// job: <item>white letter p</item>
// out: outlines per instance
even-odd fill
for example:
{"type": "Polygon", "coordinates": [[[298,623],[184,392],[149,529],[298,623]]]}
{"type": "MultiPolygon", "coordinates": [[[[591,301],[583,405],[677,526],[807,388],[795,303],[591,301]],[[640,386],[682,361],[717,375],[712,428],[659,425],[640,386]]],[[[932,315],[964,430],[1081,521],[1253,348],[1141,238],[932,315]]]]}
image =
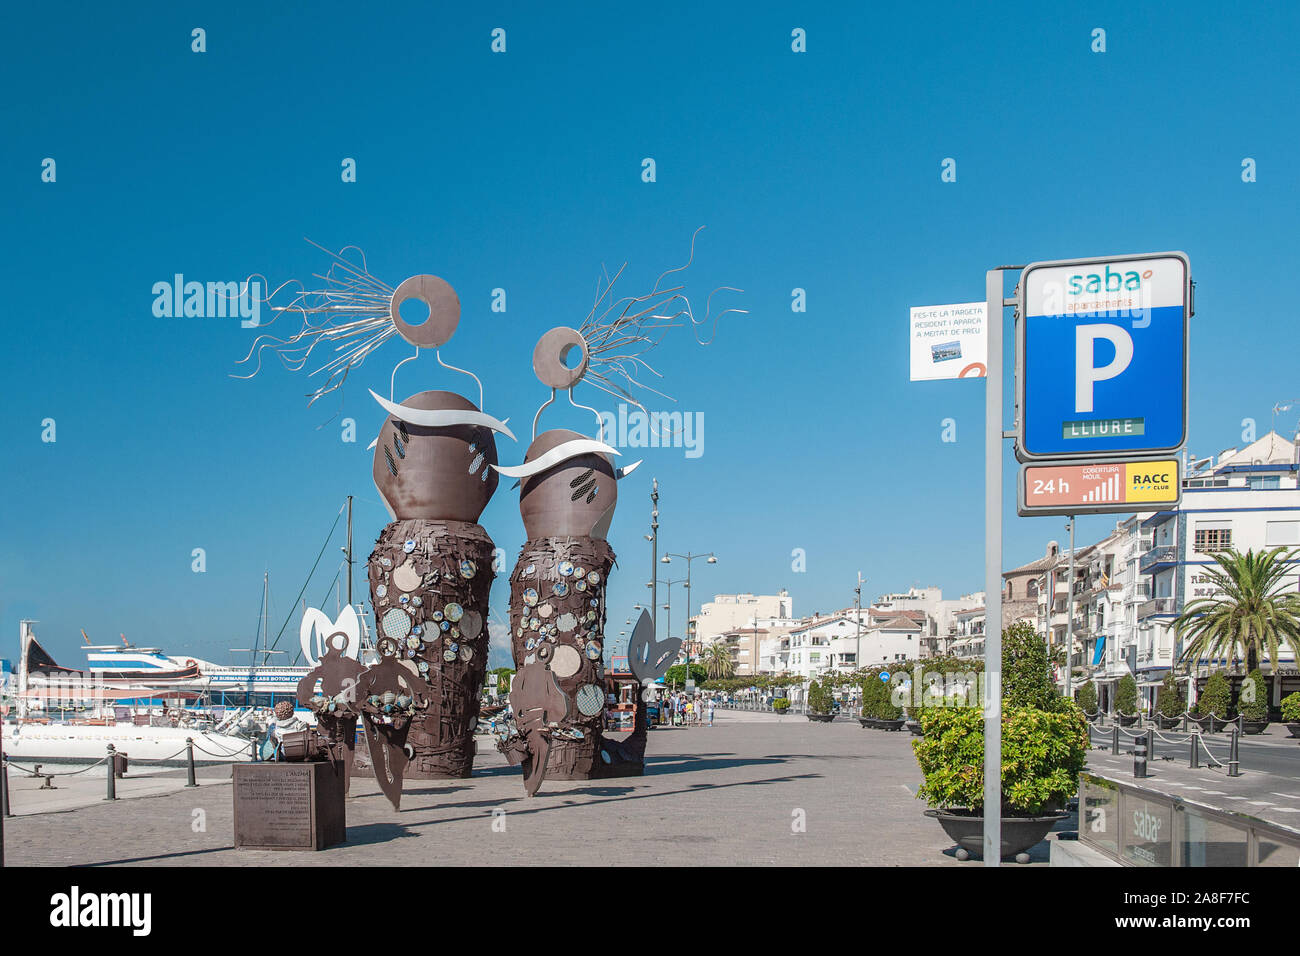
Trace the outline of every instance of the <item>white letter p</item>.
{"type": "Polygon", "coordinates": [[[1112,324],[1095,324],[1076,326],[1076,386],[1075,411],[1081,413],[1094,411],[1094,386],[1096,382],[1112,379],[1122,373],[1129,365],[1133,356],[1133,344],[1131,336],[1122,327],[1112,324]],[[1109,364],[1101,368],[1094,368],[1094,345],[1097,338],[1104,338],[1111,342],[1115,349],[1115,356],[1109,364]]]}

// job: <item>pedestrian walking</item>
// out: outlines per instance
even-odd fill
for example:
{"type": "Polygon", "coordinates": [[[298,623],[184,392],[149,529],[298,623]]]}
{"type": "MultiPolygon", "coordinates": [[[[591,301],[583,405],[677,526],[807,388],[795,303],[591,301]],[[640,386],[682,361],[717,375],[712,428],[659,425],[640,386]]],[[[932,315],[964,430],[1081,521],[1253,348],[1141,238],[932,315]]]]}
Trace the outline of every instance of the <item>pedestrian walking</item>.
{"type": "Polygon", "coordinates": [[[708,723],[710,727],[714,726],[715,711],[714,702],[711,698],[708,703],[707,709],[708,723]]]}

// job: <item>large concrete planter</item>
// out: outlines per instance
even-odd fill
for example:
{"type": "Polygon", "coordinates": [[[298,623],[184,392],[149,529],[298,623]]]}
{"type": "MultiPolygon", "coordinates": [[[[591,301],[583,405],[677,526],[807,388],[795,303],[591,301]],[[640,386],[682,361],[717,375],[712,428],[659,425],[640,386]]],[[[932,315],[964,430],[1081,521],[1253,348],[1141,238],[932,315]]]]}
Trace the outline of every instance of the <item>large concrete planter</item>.
{"type": "Polygon", "coordinates": [[[919,722],[914,720],[909,720],[906,725],[908,729],[914,736],[923,737],[924,733],[919,722]]]}
{"type": "Polygon", "coordinates": [[[861,727],[865,729],[876,727],[877,722],[876,718],[864,717],[859,717],[858,721],[861,727]]]}
{"type": "Polygon", "coordinates": [[[878,721],[878,728],[889,731],[898,731],[908,722],[904,719],[887,720],[882,719],[878,721]]]}
{"type": "Polygon", "coordinates": [[[1296,738],[1300,738],[1300,722],[1292,722],[1285,724],[1291,737],[1296,738]]]}
{"type": "Polygon", "coordinates": [[[1243,720],[1241,725],[1243,733],[1249,735],[1255,735],[1262,734],[1269,724],[1268,720],[1260,721],[1251,721],[1243,720]]]}
{"type": "Polygon", "coordinates": [[[834,714],[820,714],[810,713],[806,715],[810,721],[827,723],[834,720],[834,714]]]}
{"type": "Polygon", "coordinates": [[[1120,726],[1127,727],[1134,725],[1138,721],[1139,717],[1135,713],[1134,715],[1118,714],[1116,719],[1120,726]]]}
{"type": "MultiPolygon", "coordinates": [[[[1056,823],[1068,815],[1063,811],[1056,811],[1032,817],[1003,817],[1001,821],[1001,854],[1003,858],[1014,857],[1025,852],[1044,839],[1056,823]]],[[[955,809],[929,809],[924,811],[925,815],[937,819],[945,832],[959,847],[959,858],[964,859],[971,855],[983,855],[983,816],[967,810],[955,809]]]]}

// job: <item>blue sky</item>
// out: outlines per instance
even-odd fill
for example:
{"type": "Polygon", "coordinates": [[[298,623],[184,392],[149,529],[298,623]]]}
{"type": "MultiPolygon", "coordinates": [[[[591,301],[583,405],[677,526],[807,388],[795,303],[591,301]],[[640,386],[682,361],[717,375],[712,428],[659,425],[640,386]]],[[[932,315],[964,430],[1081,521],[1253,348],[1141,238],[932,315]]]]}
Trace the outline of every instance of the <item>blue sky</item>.
{"type": "MultiPolygon", "coordinates": [[[[663,549],[718,552],[719,564],[697,567],[695,594],[789,588],[799,613],[849,604],[859,569],[870,594],[934,583],[953,596],[982,586],[982,387],[978,382],[908,382],[907,307],[981,299],[986,268],[1043,259],[1183,249],[1199,286],[1191,339],[1191,450],[1202,456],[1239,443],[1243,417],[1268,427],[1272,405],[1299,393],[1295,305],[1281,285],[1296,269],[1296,7],[1276,4],[1242,15],[1206,5],[1073,4],[1067,13],[1026,5],[829,5],[815,12],[770,4],[568,5],[319,5],[303,11],[180,3],[95,7],[50,3],[9,11],[1,49],[4,324],[0,418],[0,655],[15,657],[19,618],[30,617],[54,654],[78,660],[79,629],[219,659],[253,639],[264,571],[270,569],[277,632],[346,494],[356,495],[356,548],[362,561],[385,521],[364,448],[383,420],[364,388],[382,390],[405,349],[395,343],[348,379],[341,415],[358,420],[358,443],[344,444],[329,399],[307,408],[305,375],[272,367],[251,382],[230,378],[253,335],[230,318],[154,318],[152,286],[178,273],[202,281],[304,278],[327,263],[302,237],[365,249],[372,272],[392,284],[422,271],[444,276],[460,293],[464,316],[444,356],[484,379],[487,411],[525,427],[547,393],[531,374],[531,348],[544,330],[584,318],[601,265],[628,263],[628,292],[683,261],[693,229],[704,224],[689,288],[738,285],[748,316],[728,317],[708,349],[679,334],[654,357],[677,409],[705,415],[704,455],[655,448],[620,489],[609,632],[646,591],[649,480],[660,478],[663,549]],[[207,30],[207,53],[191,53],[192,28],[207,30]],[[341,182],[342,158],[356,158],[357,183],[341,182]],[[943,158],[957,159],[957,182],[940,182],[943,158]],[[507,313],[489,310],[495,287],[507,289],[507,313]],[[807,30],[807,53],[791,52],[793,28],[807,30]],[[1241,182],[1243,158],[1257,161],[1258,182],[1241,182]],[[941,442],[942,419],[956,419],[958,441],[941,442]],[[657,182],[641,182],[642,158],[655,158],[657,182]],[[1089,50],[1095,27],[1107,30],[1107,52],[1089,50]],[[806,289],[807,312],[791,312],[792,289],[806,289]],[[506,29],[506,53],[490,52],[495,27],[506,29]],[[44,157],[57,161],[55,183],[40,181],[44,157]],[[191,572],[191,549],[202,547],[208,570],[191,572]],[[45,418],[56,420],[57,442],[41,442],[45,418]],[[793,549],[806,550],[807,572],[792,571],[793,549]]],[[[1008,445],[1006,566],[1038,557],[1065,519],[1017,519],[1008,445]]],[[[481,520],[512,563],[525,534],[506,482],[481,520]]],[[[464,386],[425,358],[398,373],[398,392],[464,386]]],[[[322,603],[338,564],[336,537],[306,595],[322,603]]],[[[1080,521],[1080,541],[1102,534],[1113,518],[1080,521]]],[[[546,425],[586,426],[588,418],[547,412],[546,425]]],[[[522,444],[501,443],[503,461],[521,460],[522,444]]],[[[280,646],[295,646],[296,615],[280,646]]]]}

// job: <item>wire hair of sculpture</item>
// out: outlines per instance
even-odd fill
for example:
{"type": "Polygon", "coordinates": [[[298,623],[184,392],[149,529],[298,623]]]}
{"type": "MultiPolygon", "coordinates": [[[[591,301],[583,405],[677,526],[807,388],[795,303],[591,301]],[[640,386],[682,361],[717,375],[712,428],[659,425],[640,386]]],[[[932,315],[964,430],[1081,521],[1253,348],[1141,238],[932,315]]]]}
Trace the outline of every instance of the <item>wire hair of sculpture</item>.
{"type": "MultiPolygon", "coordinates": [[[[396,289],[370,273],[363,250],[351,244],[336,253],[309,238],[305,240],[331,257],[331,266],[323,273],[312,273],[322,285],[310,289],[300,280],[287,280],[262,299],[275,315],[273,319],[257,328],[268,328],[286,311],[300,315],[302,327],[285,339],[266,332],[257,336],[247,355],[236,364],[246,364],[256,355],[257,365],[249,375],[231,375],[246,380],[261,372],[263,352],[269,348],[289,371],[301,371],[317,346],[333,344],[334,357],[309,373],[312,377],[327,372],[326,382],[307,394],[309,407],[322,397],[342,388],[350,371],[395,336],[401,337],[391,317],[392,299],[396,289]],[[276,305],[273,301],[284,289],[296,286],[296,291],[285,305],[276,305]],[[359,261],[352,261],[347,253],[354,252],[359,261]]],[[[444,362],[435,348],[436,361],[445,368],[470,376],[479,387],[479,408],[483,409],[483,384],[473,373],[444,362]]],[[[415,346],[415,354],[397,363],[390,378],[390,401],[394,394],[396,369],[417,357],[421,348],[415,346]]],[[[270,285],[259,274],[248,279],[262,279],[264,288],[270,285]]]]}
{"type": "MultiPolygon", "coordinates": [[[[595,300],[587,316],[577,330],[586,343],[590,364],[581,379],[616,398],[627,401],[648,414],[646,407],[630,390],[634,388],[652,392],[671,402],[675,399],[641,380],[639,376],[645,371],[659,379],[664,376],[641,357],[660,343],[669,329],[689,326],[698,344],[707,346],[714,340],[720,319],[728,313],[747,314],[748,310],[727,308],[713,316],[712,299],[719,291],[744,292],[736,287],[719,286],[708,294],[704,318],[698,320],[683,284],[664,288],[665,278],[688,269],[694,261],[696,237],[706,227],[700,226],[692,235],[688,260],[684,264],[661,273],[648,293],[613,298],[611,292],[627,267],[626,261],[612,277],[602,268],[603,285],[598,278],[595,300]],[[708,339],[701,337],[700,329],[709,327],[708,339]]],[[[593,411],[601,424],[602,441],[604,420],[594,408],[573,402],[572,387],[568,390],[571,405],[593,411]]],[[[556,399],[553,388],[551,398],[539,408],[534,420],[533,434],[542,411],[556,399]]]]}

